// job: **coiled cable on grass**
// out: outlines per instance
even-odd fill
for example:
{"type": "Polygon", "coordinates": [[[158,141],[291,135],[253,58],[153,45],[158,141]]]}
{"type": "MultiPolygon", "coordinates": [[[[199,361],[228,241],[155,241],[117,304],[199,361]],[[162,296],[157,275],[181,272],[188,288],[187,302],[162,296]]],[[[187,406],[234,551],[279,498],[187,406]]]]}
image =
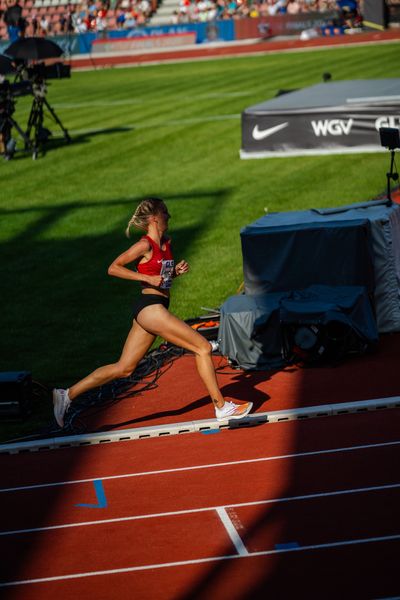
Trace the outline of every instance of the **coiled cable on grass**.
{"type": "Polygon", "coordinates": [[[139,363],[135,371],[128,377],[115,380],[98,388],[89,391],[83,394],[71,404],[65,416],[65,425],[61,433],[66,435],[83,433],[88,430],[82,416],[92,416],[128,397],[141,394],[145,391],[157,388],[157,381],[163,372],[162,368],[166,366],[171,367],[173,362],[185,352],[182,348],[163,343],[160,347],[147,354],[139,363]],[[143,381],[151,375],[154,376],[148,381],[143,381]]]}

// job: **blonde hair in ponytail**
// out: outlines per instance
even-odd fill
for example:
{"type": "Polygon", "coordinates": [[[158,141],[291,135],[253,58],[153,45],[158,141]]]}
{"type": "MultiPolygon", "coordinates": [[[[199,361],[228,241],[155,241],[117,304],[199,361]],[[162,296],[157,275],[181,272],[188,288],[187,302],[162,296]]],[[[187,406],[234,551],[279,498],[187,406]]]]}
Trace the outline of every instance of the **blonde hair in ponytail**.
{"type": "Polygon", "coordinates": [[[128,238],[130,237],[130,230],[132,226],[133,226],[139,229],[146,230],[147,229],[148,221],[149,217],[157,215],[162,209],[166,208],[163,200],[159,198],[147,198],[140,202],[128,223],[125,233],[128,238]]]}

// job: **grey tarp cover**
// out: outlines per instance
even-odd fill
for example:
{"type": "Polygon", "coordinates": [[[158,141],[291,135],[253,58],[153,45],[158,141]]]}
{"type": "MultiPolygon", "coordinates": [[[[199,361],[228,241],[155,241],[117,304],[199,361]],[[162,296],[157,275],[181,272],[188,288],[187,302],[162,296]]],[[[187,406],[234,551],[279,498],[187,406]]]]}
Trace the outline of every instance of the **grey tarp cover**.
{"type": "Polygon", "coordinates": [[[281,336],[279,322],[279,302],[287,293],[273,293],[263,296],[253,296],[239,295],[228,298],[221,307],[219,334],[220,350],[223,355],[228,357],[244,369],[264,369],[281,367],[284,363],[281,350],[281,336]]]}
{"type": "Polygon", "coordinates": [[[284,365],[282,342],[281,322],[318,323],[325,324],[331,321],[339,321],[350,327],[366,343],[377,342],[378,334],[372,308],[365,288],[353,286],[340,287],[318,286],[311,286],[299,292],[271,293],[264,296],[252,296],[240,295],[230,297],[221,307],[219,338],[221,352],[244,369],[255,369],[260,370],[278,368],[284,365]]]}
{"type": "Polygon", "coordinates": [[[388,206],[383,200],[337,208],[287,212],[267,214],[241,230],[245,294],[258,296],[273,292],[296,291],[315,284],[365,286],[374,298],[379,332],[400,331],[400,207],[395,204],[388,206]]]}

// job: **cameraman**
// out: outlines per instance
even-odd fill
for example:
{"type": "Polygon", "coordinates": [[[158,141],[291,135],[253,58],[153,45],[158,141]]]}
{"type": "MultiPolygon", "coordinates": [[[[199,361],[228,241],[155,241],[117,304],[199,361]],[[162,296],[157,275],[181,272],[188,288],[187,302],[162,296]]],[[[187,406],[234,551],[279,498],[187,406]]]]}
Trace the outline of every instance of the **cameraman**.
{"type": "Polygon", "coordinates": [[[20,37],[24,37],[25,33],[26,26],[26,22],[22,15],[22,8],[19,3],[19,0],[16,0],[14,4],[8,4],[7,8],[4,13],[3,19],[7,27],[8,35],[11,42],[16,41],[20,37]]]}

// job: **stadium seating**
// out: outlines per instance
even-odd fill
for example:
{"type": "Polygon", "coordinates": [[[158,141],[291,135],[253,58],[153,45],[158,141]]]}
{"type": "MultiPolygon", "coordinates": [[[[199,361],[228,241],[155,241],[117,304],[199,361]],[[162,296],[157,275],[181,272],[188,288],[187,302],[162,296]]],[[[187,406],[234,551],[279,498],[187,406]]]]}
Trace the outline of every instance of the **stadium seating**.
{"type": "MultiPolygon", "coordinates": [[[[72,12],[79,14],[93,4],[100,10],[106,0],[87,0],[83,3],[79,0],[20,0],[23,10],[23,16],[27,22],[26,35],[55,34],[66,33],[68,15],[72,12]],[[40,25],[36,33],[33,29],[32,22],[33,16],[39,21],[45,15],[49,24],[49,31],[40,33],[40,25]]],[[[120,13],[132,10],[135,16],[138,25],[153,24],[153,17],[155,24],[159,7],[167,3],[166,0],[149,0],[149,9],[144,11],[140,8],[144,0],[111,0],[111,6],[108,10],[105,19],[105,28],[110,30],[118,27],[122,28],[123,24],[118,22],[117,17],[120,13]]],[[[207,3],[211,14],[220,18],[232,18],[252,16],[250,9],[254,7],[255,11],[253,16],[263,14],[263,10],[267,12],[268,4],[263,0],[250,0],[246,3],[240,0],[236,0],[237,9],[227,8],[235,5],[235,0],[218,0],[219,10],[225,2],[225,8],[221,16],[213,4],[217,5],[217,0],[204,0],[203,4],[207,3]]],[[[203,20],[198,9],[198,0],[174,0],[181,5],[185,4],[186,8],[184,13],[180,14],[180,10],[175,11],[177,22],[189,22],[203,20]]],[[[0,39],[8,40],[7,29],[3,21],[0,21],[0,39]]],[[[314,6],[319,2],[323,3],[325,7],[335,4],[334,0],[314,0],[314,6]]],[[[96,30],[96,23],[93,18],[86,24],[90,30],[96,30]]],[[[0,0],[0,11],[4,11],[7,7],[6,0],[0,0]]],[[[169,23],[176,22],[170,19],[169,23]]]]}

